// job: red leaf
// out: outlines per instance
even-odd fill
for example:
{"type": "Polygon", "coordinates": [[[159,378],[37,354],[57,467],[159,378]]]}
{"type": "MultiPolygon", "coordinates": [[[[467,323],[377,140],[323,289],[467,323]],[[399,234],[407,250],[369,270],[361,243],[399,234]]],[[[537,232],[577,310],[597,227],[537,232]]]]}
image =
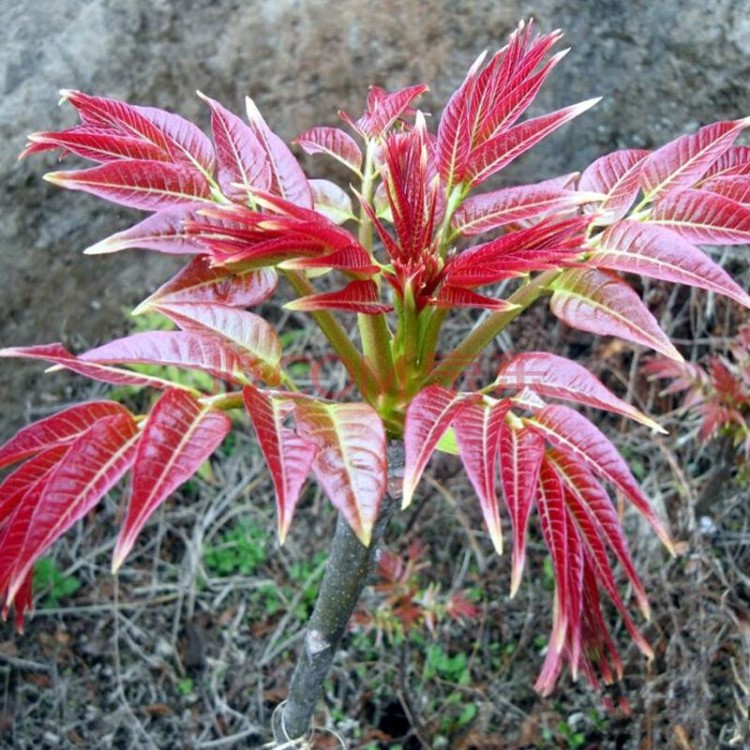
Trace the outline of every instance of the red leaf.
{"type": "Polygon", "coordinates": [[[750,175],[745,174],[739,175],[719,176],[700,182],[700,189],[714,193],[742,204],[747,207],[750,207],[750,175]]]}
{"type": "Polygon", "coordinates": [[[469,198],[462,203],[453,216],[452,225],[455,231],[466,236],[470,236],[513,223],[550,214],[574,209],[582,202],[581,195],[575,191],[565,190],[550,182],[507,188],[469,198]]]}
{"type": "Polygon", "coordinates": [[[455,393],[440,386],[433,385],[423,389],[417,394],[409,405],[406,413],[404,433],[405,457],[404,482],[402,507],[407,507],[411,502],[414,491],[429,459],[441,438],[450,426],[452,422],[463,409],[482,398],[479,394],[469,395],[455,393]]]}
{"type": "Polygon", "coordinates": [[[657,534],[670,551],[674,549],[668,533],[636,483],[624,461],[607,437],[590,422],[582,416],[568,407],[560,405],[548,405],[532,419],[525,420],[529,427],[542,435],[572,461],[582,461],[595,473],[619,489],[633,504],[652,526],[657,534]]]}
{"type": "Polygon", "coordinates": [[[510,590],[510,596],[515,597],[521,582],[525,560],[525,551],[528,522],[536,494],[538,476],[544,449],[544,441],[539,435],[527,429],[516,429],[506,424],[501,432],[500,455],[500,475],[506,504],[509,511],[513,538],[512,553],[512,568],[510,590]]]}
{"type": "Polygon", "coordinates": [[[278,276],[273,269],[268,268],[249,270],[211,265],[210,257],[206,255],[199,255],[137,307],[134,314],[159,305],[186,304],[212,304],[243,308],[258,305],[272,295],[278,284],[278,276]]]}
{"type": "Polygon", "coordinates": [[[298,399],[294,406],[298,432],[301,438],[317,447],[312,466],[315,476],[336,509],[341,513],[363,545],[369,546],[372,532],[386,487],[387,468],[385,432],[379,416],[371,407],[363,403],[326,403],[308,399],[298,399]]]}
{"type": "Polygon", "coordinates": [[[567,269],[554,282],[550,308],[557,317],[571,327],[597,334],[613,336],[652,348],[670,358],[680,361],[682,357],[663,332],[654,318],[631,287],[614,274],[599,269],[567,269]]]}
{"type": "Polygon", "coordinates": [[[0,468],[4,467],[39,452],[71,441],[101,418],[118,414],[129,414],[128,410],[120,404],[110,401],[94,401],[76,405],[56,414],[36,422],[22,429],[13,437],[0,447],[0,468]]]}
{"type": "Polygon", "coordinates": [[[479,500],[484,520],[497,553],[502,555],[503,547],[502,533],[497,496],[495,488],[500,435],[510,404],[506,401],[499,401],[491,404],[483,403],[471,403],[454,419],[453,423],[460,456],[465,469],[479,500]]]}
{"type": "Polygon", "coordinates": [[[560,53],[548,61],[538,73],[534,74],[534,70],[561,36],[559,32],[535,37],[531,37],[532,23],[526,25],[522,22],[510,38],[508,46],[494,55],[483,69],[484,53],[472,65],[464,81],[447,103],[439,124],[437,140],[440,173],[448,185],[455,185],[466,181],[468,162],[474,151],[494,135],[508,130],[534,99],[549,72],[565,53],[560,53]]]}
{"type": "Polygon", "coordinates": [[[659,425],[631,405],[617,397],[584,367],[566,358],[544,352],[528,352],[514,356],[500,367],[495,383],[499,390],[510,388],[517,390],[529,388],[542,396],[567,400],[620,414],[643,424],[659,432],[665,432],[659,425]]]}
{"type": "Polygon", "coordinates": [[[539,494],[537,503],[543,537],[551,557],[554,571],[556,604],[554,610],[553,631],[550,639],[548,659],[544,669],[550,669],[563,651],[567,641],[571,644],[571,666],[575,679],[580,652],[580,626],[582,599],[583,556],[580,541],[564,503],[564,494],[559,478],[547,461],[543,459],[540,470],[539,494]]]}
{"type": "Polygon", "coordinates": [[[442,284],[436,297],[430,299],[431,303],[438,307],[453,309],[460,307],[478,307],[495,311],[509,311],[518,307],[504,299],[498,299],[479,294],[470,290],[442,284]]]}
{"type": "Polygon", "coordinates": [[[359,275],[371,276],[380,272],[380,268],[374,264],[368,253],[359,244],[354,244],[326,255],[300,258],[284,261],[278,265],[281,269],[289,270],[324,269],[335,269],[359,275]]]}
{"type": "Polygon", "coordinates": [[[34,562],[49,546],[99,502],[103,496],[122,476],[132,463],[139,434],[137,426],[130,415],[121,414],[101,419],[72,442],[66,455],[49,475],[24,528],[20,529],[18,534],[8,533],[0,562],[0,576],[0,591],[7,585],[7,604],[11,603],[32,567],[34,562]],[[8,559],[16,562],[10,570],[6,567],[8,559]]]}
{"type": "Polygon", "coordinates": [[[305,440],[291,430],[283,426],[283,422],[292,410],[293,406],[289,402],[273,397],[250,385],[244,388],[243,395],[246,408],[256,432],[259,444],[273,481],[276,497],[279,542],[283,544],[286,538],[302,488],[310,470],[316,451],[315,445],[305,440]]]}
{"type": "Polygon", "coordinates": [[[305,312],[310,312],[320,310],[338,310],[368,314],[379,314],[393,309],[391,305],[381,302],[377,286],[373,280],[354,280],[341,290],[311,295],[297,299],[285,305],[286,309],[305,312]]]}
{"type": "MultiPolygon", "coordinates": [[[[396,270],[410,266],[428,251],[433,241],[433,230],[442,217],[441,193],[435,172],[434,153],[423,114],[418,112],[414,129],[406,133],[391,134],[387,139],[383,151],[387,178],[384,182],[385,192],[399,243],[383,242],[396,264],[396,270]]],[[[381,237],[386,234],[380,222],[374,221],[381,237]]]]}
{"type": "Polygon", "coordinates": [[[298,136],[294,141],[308,154],[327,154],[357,173],[360,169],[362,164],[362,154],[357,142],[343,130],[333,127],[314,127],[298,136]]]}
{"type": "Polygon", "coordinates": [[[474,287],[497,282],[504,279],[536,271],[559,267],[575,260],[581,252],[588,220],[584,217],[576,217],[562,221],[546,220],[533,226],[503,235],[495,240],[475,246],[463,252],[447,265],[444,277],[446,285],[460,287],[474,287]]]}
{"type": "Polygon", "coordinates": [[[589,257],[589,262],[593,265],[684,284],[716,292],[732,299],[750,308],[750,296],[718,265],[697,248],[669,229],[649,223],[623,220],[608,228],[600,237],[596,251],[589,257]]]}
{"type": "Polygon", "coordinates": [[[33,456],[5,477],[0,487],[0,550],[3,542],[4,535],[9,527],[9,521],[24,503],[23,499],[34,485],[38,484],[56,466],[69,450],[70,443],[56,445],[50,448],[45,449],[33,456]]]}
{"type": "Polygon", "coordinates": [[[672,189],[690,187],[706,173],[714,162],[728,150],[741,131],[749,124],[750,120],[718,122],[702,128],[694,134],[684,135],[654,151],[643,163],[640,173],[640,184],[647,199],[652,200],[658,195],[663,195],[672,189]]]}
{"type": "Polygon", "coordinates": [[[274,385],[279,382],[279,371],[281,359],[281,342],[274,328],[263,318],[251,312],[216,304],[166,304],[162,302],[153,307],[176,322],[181,328],[199,337],[208,333],[213,335],[219,346],[225,341],[225,347],[233,352],[242,364],[242,368],[274,385]]]}
{"type": "Polygon", "coordinates": [[[172,164],[159,162],[127,160],[107,163],[85,170],[47,173],[43,179],[65,188],[86,192],[125,206],[151,211],[156,211],[166,207],[193,203],[199,199],[210,200],[210,187],[204,176],[183,164],[172,164]]]}
{"type": "Polygon", "coordinates": [[[192,476],[219,445],[231,429],[231,420],[226,414],[209,408],[184,391],[168,390],[153,408],[143,429],[135,454],[131,494],[125,519],[119,534],[113,554],[112,571],[116,572],[132,548],[141,529],[156,509],[175,490],[192,476]]]}
{"type": "MultiPolygon", "coordinates": [[[[246,382],[245,373],[254,373],[258,366],[258,360],[246,351],[233,347],[219,337],[205,331],[158,331],[137,333],[108,343],[79,355],[77,362],[87,364],[152,364],[173,366],[203,371],[230,382],[246,382]]],[[[159,388],[180,386],[169,381],[160,381],[159,388]]]]}
{"type": "Polygon", "coordinates": [[[664,378],[673,381],[661,392],[661,396],[691,390],[682,399],[683,406],[688,407],[701,400],[705,389],[708,385],[708,375],[698,366],[688,361],[678,362],[658,356],[651,358],[642,365],[642,372],[650,378],[664,378]]]}
{"type": "Polygon", "coordinates": [[[182,161],[195,166],[207,176],[212,173],[214,166],[214,152],[209,138],[195,125],[181,116],[158,108],[135,105],[134,109],[153,124],[166,140],[171,158],[175,161],[182,161]]]}
{"type": "Polygon", "coordinates": [[[502,169],[560,127],[589,109],[600,101],[599,97],[584,101],[566,108],[522,122],[494,136],[472,153],[467,164],[467,177],[474,188],[502,169]]]}
{"type": "Polygon", "coordinates": [[[205,251],[200,242],[186,227],[186,221],[197,219],[199,210],[207,205],[205,202],[194,202],[163,209],[141,221],[132,227],[112,235],[87,248],[84,253],[90,255],[113,253],[128,249],[141,249],[170,254],[197,254],[205,251]]]}
{"type": "Polygon", "coordinates": [[[566,505],[575,519],[589,552],[590,561],[597,571],[599,581],[627,622],[632,623],[617,590],[607,556],[607,546],[622,565],[645,617],[649,618],[649,608],[645,591],[635,569],[619,517],[615,508],[606,492],[585,467],[579,461],[553,449],[546,457],[566,488],[566,505]]]}
{"type": "Polygon", "coordinates": [[[355,218],[351,197],[348,193],[336,184],[328,180],[320,179],[314,179],[308,181],[312,193],[314,209],[336,224],[341,224],[355,218]]]}
{"type": "Polygon", "coordinates": [[[635,149],[615,151],[596,160],[580,175],[579,190],[603,194],[605,198],[597,205],[583,209],[597,212],[595,223],[600,224],[610,224],[624,217],[637,197],[640,187],[639,177],[644,161],[649,155],[650,151],[635,149]]]}
{"type": "Polygon", "coordinates": [[[271,168],[267,154],[263,144],[258,138],[255,131],[235,115],[226,109],[218,102],[198,92],[199,96],[207,103],[211,110],[211,127],[216,148],[217,170],[217,179],[224,194],[231,199],[245,199],[249,188],[269,189],[271,185],[271,168]]]}
{"type": "Polygon", "coordinates": [[[183,118],[160,109],[132,106],[117,100],[87,95],[75,90],[65,90],[61,92],[63,100],[69,101],[78,111],[85,128],[109,132],[114,137],[133,137],[147,144],[152,144],[162,152],[164,159],[196,168],[205,174],[210,173],[213,167],[213,151],[209,140],[197,127],[183,118]]]}
{"type": "Polygon", "coordinates": [[[46,450],[31,458],[20,467],[6,477],[0,488],[0,603],[4,620],[12,603],[15,605],[17,627],[22,627],[24,610],[31,605],[28,588],[31,572],[19,583],[15,599],[9,597],[8,587],[16,570],[25,562],[19,555],[28,532],[30,522],[42,491],[50,476],[69,451],[69,445],[62,445],[46,450]]]}
{"type": "MultiPolygon", "coordinates": [[[[161,388],[183,387],[164,379],[120,369],[99,362],[83,361],[69,352],[59,343],[52,344],[27,347],[13,347],[0,349],[0,357],[22,357],[54,363],[55,367],[49,370],[61,368],[67,369],[92,379],[116,385],[128,385],[161,388]]],[[[151,342],[150,352],[158,352],[162,342],[151,342]]],[[[142,334],[147,337],[153,334],[142,334]]],[[[185,390],[192,390],[186,386],[185,390]]]]}
{"type": "Polygon", "coordinates": [[[701,181],[701,188],[703,185],[703,181],[720,177],[738,175],[750,175],[750,146],[733,146],[728,149],[715,161],[711,165],[704,175],[701,181]]]}
{"type": "Polygon", "coordinates": [[[32,594],[33,574],[33,569],[27,575],[20,585],[17,592],[14,600],[15,620],[16,629],[19,634],[23,634],[24,615],[25,611],[33,609],[33,598],[32,594]]]}
{"type": "Polygon", "coordinates": [[[705,244],[722,245],[747,244],[750,240],[750,207],[718,194],[702,190],[687,190],[672,191],[656,202],[652,214],[648,220],[673,230],[689,241],[705,244]]]}
{"type": "Polygon", "coordinates": [[[283,141],[274,133],[270,130],[261,114],[252,99],[248,97],[246,101],[247,114],[250,127],[266,152],[271,169],[271,191],[292,203],[307,208],[312,208],[312,195],[304,173],[292,153],[283,141]]]}
{"type": "Polygon", "coordinates": [[[168,161],[168,155],[157,145],[133,136],[120,134],[102,128],[79,126],[68,130],[57,132],[43,132],[33,133],[28,136],[29,143],[19,158],[23,158],[31,154],[60,148],[64,152],[69,152],[86,159],[102,163],[126,159],[168,161]]]}
{"type": "Polygon", "coordinates": [[[394,123],[400,118],[406,114],[415,99],[428,90],[428,86],[420,84],[409,87],[390,93],[376,87],[371,87],[367,110],[363,116],[354,124],[345,116],[346,120],[365,136],[371,139],[376,139],[384,136],[394,123]]]}
{"type": "Polygon", "coordinates": [[[217,264],[243,264],[243,267],[269,265],[293,258],[322,255],[350,247],[357,242],[350,232],[338,227],[321,214],[313,210],[298,207],[280,198],[254,191],[253,199],[258,205],[268,208],[275,213],[257,211],[236,205],[210,207],[201,212],[201,221],[189,223],[188,227],[207,248],[217,264]]]}

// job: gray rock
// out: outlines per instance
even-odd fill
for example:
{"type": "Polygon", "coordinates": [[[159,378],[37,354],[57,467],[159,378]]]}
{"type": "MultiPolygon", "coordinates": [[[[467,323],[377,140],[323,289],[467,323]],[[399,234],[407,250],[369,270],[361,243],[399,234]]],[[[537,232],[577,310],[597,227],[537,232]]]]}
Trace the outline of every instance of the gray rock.
{"type": "MultiPolygon", "coordinates": [[[[58,88],[75,88],[168,108],[207,125],[207,114],[193,92],[198,88],[238,111],[246,93],[254,97],[271,125],[287,139],[316,123],[334,123],[339,107],[357,113],[370,82],[391,88],[424,81],[433,87],[421,106],[435,114],[481,49],[499,47],[519,19],[534,15],[543,31],[561,27],[573,49],[539,99],[539,111],[601,94],[607,98],[592,112],[559,133],[511,171],[512,180],[533,180],[581,168],[605,151],[624,146],[654,146],[700,123],[750,114],[750,4],[745,0],[685,1],[557,0],[520,1],[372,0],[184,0],[178,3],[167,0],[5,0],[0,31],[0,86],[1,184],[0,265],[3,285],[0,300],[0,343],[15,345],[63,340],[72,346],[89,346],[122,332],[127,324],[121,308],[132,306],[174,269],[174,260],[136,251],[119,257],[81,258],[84,247],[133,222],[134,214],[90,197],[57,190],[40,179],[54,159],[16,160],[28,132],[73,124],[72,109],[55,107],[58,88]]],[[[60,375],[40,381],[40,367],[14,361],[0,364],[0,438],[24,419],[24,403],[39,402],[39,389],[66,399],[75,381],[60,375]]],[[[321,161],[305,161],[307,168],[325,170],[321,161]]]]}

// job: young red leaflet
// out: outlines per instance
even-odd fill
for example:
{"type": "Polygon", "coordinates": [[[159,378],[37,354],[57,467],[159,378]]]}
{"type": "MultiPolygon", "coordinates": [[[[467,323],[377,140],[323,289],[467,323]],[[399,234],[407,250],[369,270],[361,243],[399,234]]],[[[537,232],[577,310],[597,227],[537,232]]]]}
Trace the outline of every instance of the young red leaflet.
{"type": "MultiPolygon", "coordinates": [[[[360,245],[352,245],[328,254],[315,256],[311,256],[284,261],[278,265],[280,269],[287,270],[328,269],[334,269],[358,275],[372,276],[380,272],[380,268],[372,263],[371,258],[360,245]]],[[[373,296],[373,302],[377,298],[377,294],[373,296]]],[[[367,284],[361,290],[367,290],[367,284]]]]}
{"type": "Polygon", "coordinates": [[[42,452],[30,459],[6,478],[0,487],[2,498],[0,502],[0,602],[4,619],[12,603],[15,605],[17,625],[21,628],[24,617],[24,610],[31,605],[23,593],[28,586],[29,574],[19,580],[15,601],[9,595],[9,586],[17,569],[26,562],[20,555],[29,531],[29,526],[43,490],[50,476],[69,452],[69,446],[61,445],[42,452]]]}
{"type": "Polygon", "coordinates": [[[475,196],[464,201],[453,217],[452,225],[457,232],[466,236],[470,236],[513,223],[574,209],[582,202],[580,194],[570,190],[565,190],[553,184],[539,183],[541,184],[507,188],[475,196]]]}
{"type": "Polygon", "coordinates": [[[116,543],[113,555],[112,569],[116,572],[131,549],[143,526],[156,509],[176,489],[193,475],[218,446],[231,429],[231,421],[227,415],[203,406],[192,396],[184,391],[170,390],[165,393],[153,408],[140,437],[135,455],[131,493],[126,516],[116,543]]]}
{"type": "Polygon", "coordinates": [[[491,404],[473,403],[464,408],[453,423],[462,463],[479,499],[484,519],[495,549],[502,555],[503,545],[498,502],[495,490],[497,467],[497,458],[504,419],[510,405],[507,401],[501,401],[491,404]]]}
{"type": "Polygon", "coordinates": [[[258,441],[272,478],[276,495],[279,540],[282,544],[286,538],[302,488],[307,478],[317,451],[315,444],[304,439],[282,424],[292,411],[293,404],[271,396],[250,385],[244,388],[243,395],[245,406],[254,426],[258,441]]]}
{"type": "Polygon", "coordinates": [[[0,468],[4,467],[42,451],[73,440],[97,421],[103,417],[129,413],[125,407],[117,403],[109,401],[95,401],[76,405],[34,423],[22,429],[0,448],[0,468]]]}
{"type": "Polygon", "coordinates": [[[513,597],[517,592],[521,582],[525,560],[525,549],[528,523],[537,491],[537,483],[541,462],[544,452],[544,441],[540,436],[528,429],[518,429],[505,425],[501,433],[500,454],[500,474],[505,500],[510,516],[513,539],[512,552],[512,568],[510,588],[510,596],[513,597]]]}
{"type": "Polygon", "coordinates": [[[587,168],[581,175],[578,186],[578,190],[604,194],[603,200],[596,205],[591,206],[586,209],[598,213],[594,221],[598,224],[609,224],[623,218],[632,206],[640,190],[640,173],[644,161],[651,152],[637,149],[626,149],[613,152],[598,159],[587,168]]]}
{"type": "Polygon", "coordinates": [[[476,187],[505,167],[560,127],[597,104],[600,99],[594,98],[566,108],[522,122],[495,136],[478,148],[469,158],[467,166],[467,176],[472,187],[476,187]]]}
{"type": "Polygon", "coordinates": [[[745,206],[750,206],[750,175],[730,175],[726,176],[719,176],[705,180],[700,183],[700,189],[718,194],[737,202],[745,206]]]}
{"type": "Polygon", "coordinates": [[[568,457],[581,460],[597,474],[622,492],[635,506],[651,525],[667,547],[672,549],[672,543],[663,525],[636,483],[623,459],[609,440],[592,424],[581,415],[565,406],[559,405],[549,405],[531,419],[527,420],[529,427],[544,437],[568,457]]]}
{"type": "Polygon", "coordinates": [[[595,252],[590,256],[589,261],[599,267],[634,273],[714,291],[730,298],[745,306],[750,308],[750,296],[717,264],[704,253],[667,226],[654,225],[650,222],[638,222],[625,220],[612,225],[601,235],[595,252]]]}
{"type": "Polygon", "coordinates": [[[494,283],[504,279],[536,271],[568,265],[576,259],[583,243],[583,232],[589,221],[582,216],[562,221],[544,221],[531,227],[502,235],[497,239],[474,247],[462,253],[448,265],[445,274],[445,283],[451,286],[472,288],[477,286],[494,283]]]}
{"type": "Polygon", "coordinates": [[[378,314],[391,310],[392,306],[381,301],[379,295],[377,287],[373,281],[356,280],[349,283],[345,288],[336,291],[312,295],[300,298],[286,305],[287,309],[309,312],[320,310],[338,310],[368,314],[378,314]]]}
{"type": "Polygon", "coordinates": [[[429,302],[439,307],[449,309],[455,309],[463,307],[478,307],[498,311],[508,311],[516,309],[515,305],[502,298],[494,298],[479,294],[470,290],[442,283],[435,298],[430,298],[429,302]]]}
{"type": "Polygon", "coordinates": [[[28,136],[29,144],[20,157],[24,157],[31,154],[58,148],[90,160],[102,163],[124,159],[134,159],[163,161],[168,158],[163,149],[153,143],[128,135],[119,135],[105,129],[96,127],[86,128],[80,126],[66,131],[33,133],[28,136]]]}
{"type": "Polygon", "coordinates": [[[650,348],[678,361],[682,358],[634,290],[616,275],[595,269],[573,269],[564,272],[554,283],[550,307],[556,316],[572,327],[597,334],[615,336],[650,348]]]}
{"type": "MultiPolygon", "coordinates": [[[[97,367],[115,364],[149,364],[168,365],[203,371],[220,378],[235,382],[245,382],[245,375],[257,371],[259,360],[253,353],[229,345],[217,335],[203,331],[156,331],[139,333],[113,341],[79,355],[76,362],[85,367],[90,366],[95,374],[97,367]]],[[[153,385],[162,389],[174,385],[166,381],[152,382],[151,377],[134,374],[130,385],[153,385]]],[[[65,363],[69,369],[75,369],[74,365],[65,363]]],[[[122,378],[121,383],[130,382],[122,378]]]]}
{"type": "Polygon", "coordinates": [[[143,220],[134,226],[110,236],[83,251],[88,255],[95,255],[111,253],[134,248],[170,254],[197,254],[205,251],[198,239],[188,229],[187,222],[197,220],[200,210],[206,206],[206,202],[191,202],[163,209],[143,220]]]}
{"type": "Polygon", "coordinates": [[[312,462],[313,472],[334,506],[338,509],[363,544],[368,546],[386,485],[387,465],[385,450],[385,434],[382,423],[375,411],[365,404],[359,403],[332,404],[305,399],[296,401],[294,407],[298,433],[304,441],[315,446],[316,452],[312,462]]]}
{"type": "Polygon", "coordinates": [[[223,349],[235,355],[240,364],[241,369],[274,385],[278,383],[281,354],[281,344],[275,330],[265,319],[251,312],[216,304],[181,304],[160,302],[155,308],[178,324],[186,334],[207,339],[206,348],[210,354],[213,349],[210,339],[216,339],[218,353],[223,349]]]}
{"type": "MultiPolygon", "coordinates": [[[[146,332],[133,342],[127,356],[103,361],[94,361],[82,355],[77,357],[69,352],[59,343],[27,347],[12,347],[0,350],[0,357],[23,357],[53,363],[51,370],[64,368],[95,380],[115,385],[145,386],[160,389],[180,386],[160,377],[142,374],[112,366],[112,363],[147,363],[172,364],[178,363],[188,366],[189,358],[184,356],[186,345],[185,341],[178,342],[173,336],[161,337],[161,333],[171,334],[172,332],[146,332]],[[169,348],[176,349],[177,353],[169,354],[169,348]],[[165,343],[171,346],[161,348],[165,343]]],[[[106,345],[105,353],[112,353],[113,346],[119,357],[123,353],[118,341],[106,345]]],[[[197,351],[199,361],[204,362],[203,352],[197,351]]],[[[202,366],[196,369],[207,369],[202,366]]]]}
{"type": "Polygon", "coordinates": [[[312,195],[304,173],[289,148],[276,134],[271,131],[252,99],[246,97],[246,110],[250,128],[266,153],[271,171],[271,192],[294,204],[307,208],[312,207],[312,195]]]}
{"type": "Polygon", "coordinates": [[[429,88],[424,85],[416,85],[391,93],[387,92],[372,86],[368,100],[367,112],[354,124],[345,115],[345,120],[365,136],[374,140],[390,129],[396,121],[407,113],[412,102],[429,88]]]}
{"type": "Polygon", "coordinates": [[[406,416],[406,424],[404,430],[404,440],[406,456],[404,474],[403,507],[408,507],[429,458],[437,446],[441,438],[458,414],[473,402],[479,400],[478,396],[468,398],[461,394],[457,394],[439,386],[431,386],[423,390],[412,402],[406,416]]]}
{"type": "Polygon", "coordinates": [[[352,200],[349,193],[331,181],[317,179],[319,180],[307,180],[312,194],[314,210],[321,214],[336,224],[342,224],[355,218],[352,200]]]}
{"type": "Polygon", "coordinates": [[[495,384],[499,390],[510,388],[520,391],[527,387],[542,396],[567,400],[614,412],[638,421],[660,432],[665,432],[659,425],[630,405],[615,396],[592,374],[582,366],[565,358],[544,352],[529,352],[517,355],[501,366],[496,379],[495,384]]]}
{"type": "Polygon", "coordinates": [[[678,191],[672,191],[657,202],[649,221],[673,230],[689,241],[703,244],[724,245],[747,244],[750,240],[750,207],[719,194],[701,190],[686,189],[678,191]]]}
{"type": "Polygon", "coordinates": [[[338,128],[330,127],[314,127],[298,136],[295,141],[307,154],[326,154],[336,159],[352,170],[358,172],[362,164],[362,151],[356,142],[350,135],[338,128]]]}
{"type": "MultiPolygon", "coordinates": [[[[109,138],[121,152],[122,158],[137,159],[145,158],[184,164],[209,175],[213,167],[213,150],[207,137],[193,124],[181,117],[156,108],[132,106],[117,100],[91,96],[78,91],[64,90],[61,96],[78,110],[82,124],[74,129],[60,133],[45,133],[44,149],[64,147],[67,135],[75,133],[85,137],[77,139],[79,148],[86,144],[85,136],[91,136],[95,145],[101,143],[101,137],[109,138]],[[129,151],[123,148],[132,143],[133,149],[129,151]],[[61,136],[63,143],[56,143],[57,136],[61,136]]],[[[41,143],[30,138],[32,145],[25,153],[40,149],[41,143]]],[[[94,156],[75,151],[88,159],[94,156]]]]}
{"type": "Polygon", "coordinates": [[[12,518],[0,564],[0,590],[8,589],[6,603],[11,603],[35,561],[57,538],[88,512],[121,477],[133,461],[138,434],[138,428],[130,415],[120,414],[102,418],[73,441],[65,455],[45,479],[43,487],[39,488],[27,518],[12,518]],[[12,566],[5,562],[9,558],[16,561],[12,566]],[[22,527],[19,533],[14,533],[16,524],[22,527]]]}
{"type": "Polygon", "coordinates": [[[640,183],[645,196],[650,200],[671,190],[690,187],[700,178],[705,175],[713,163],[723,155],[732,145],[741,131],[750,124],[750,119],[716,123],[700,129],[697,133],[683,136],[656,150],[643,162],[640,172],[640,183]]]}
{"type": "Polygon", "coordinates": [[[159,305],[182,304],[213,304],[243,308],[257,305],[270,297],[276,290],[278,283],[278,276],[273,269],[265,268],[257,270],[249,269],[233,269],[229,267],[213,266],[208,255],[199,255],[192,260],[179,272],[139,305],[134,314],[159,305]]]}
{"type": "Polygon", "coordinates": [[[272,183],[271,165],[263,144],[254,130],[237,116],[227,110],[219,103],[205,95],[199,94],[211,109],[211,128],[216,149],[217,171],[217,180],[226,196],[242,200],[247,194],[248,189],[270,190],[272,183]]]}
{"type": "Polygon", "coordinates": [[[47,173],[45,180],[72,190],[80,190],[128,207],[152,211],[157,211],[167,207],[191,204],[200,199],[210,201],[210,187],[204,176],[183,164],[163,164],[159,162],[126,160],[108,163],[85,170],[47,173]]]}

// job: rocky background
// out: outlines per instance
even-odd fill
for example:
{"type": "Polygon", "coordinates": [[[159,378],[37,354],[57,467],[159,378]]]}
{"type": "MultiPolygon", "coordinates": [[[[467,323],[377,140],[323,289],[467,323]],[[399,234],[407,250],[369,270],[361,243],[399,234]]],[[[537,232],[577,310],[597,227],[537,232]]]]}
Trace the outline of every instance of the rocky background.
{"type": "MultiPolygon", "coordinates": [[[[681,1],[609,0],[465,0],[185,0],[2,0],[0,10],[0,216],[0,344],[17,345],[61,340],[73,347],[91,346],[122,332],[127,323],[123,308],[130,308],[169,273],[173,260],[137,251],[117,257],[84,258],[81,249],[132,222],[136,216],[88,196],[61,191],[42,181],[41,174],[53,167],[53,157],[17,162],[27,132],[68,126],[74,121],[72,108],[56,108],[57,90],[67,87],[173,109],[206,125],[208,116],[193,91],[199,89],[239,111],[246,93],[254,97],[270,124],[287,139],[316,123],[334,123],[339,107],[357,114],[369,83],[395,88],[420,81],[433,86],[421,107],[436,113],[480,50],[500,46],[519,19],[534,16],[543,31],[561,27],[572,50],[540,98],[539,106],[548,109],[600,94],[606,97],[599,106],[549,141],[515,169],[513,179],[533,180],[581,168],[602,152],[623,146],[652,146],[705,122],[750,114],[750,2],[746,0],[681,1]]],[[[71,397],[72,381],[61,375],[40,379],[41,367],[15,361],[0,362],[0,439],[20,424],[41,392],[71,397]]]]}

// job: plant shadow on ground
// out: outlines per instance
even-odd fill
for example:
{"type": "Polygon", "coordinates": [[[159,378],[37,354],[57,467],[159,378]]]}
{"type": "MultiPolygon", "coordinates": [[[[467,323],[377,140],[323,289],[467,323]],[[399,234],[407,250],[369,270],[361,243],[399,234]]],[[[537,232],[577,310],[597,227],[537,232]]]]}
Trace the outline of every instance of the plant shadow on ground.
{"type": "MultiPolygon", "coordinates": [[[[405,633],[384,629],[382,590],[367,589],[360,617],[334,664],[316,720],[313,748],[394,749],[510,750],[556,748],[618,750],[653,748],[696,750],[750,746],[747,720],[750,701],[750,506],[747,489],[727,481],[706,509],[694,510],[717,452],[690,439],[676,403],[658,396],[658,387],[636,378],[632,351],[565,330],[537,309],[538,326],[525,322],[517,348],[548,348],[576,356],[616,389],[665,418],[670,435],[656,440],[643,429],[611,420],[603,425],[624,453],[648,494],[665,512],[683,554],[671,560],[637,517],[627,517],[633,554],[650,594],[654,620],[645,627],[657,657],[649,665],[633,646],[624,652],[625,681],[604,696],[630,703],[631,714],[605,711],[600,697],[567,678],[550,698],[541,698],[531,689],[542,661],[551,619],[550,577],[538,528],[531,535],[527,576],[516,600],[508,601],[509,558],[494,556],[469,485],[450,456],[433,461],[418,502],[396,518],[388,535],[388,552],[406,559],[410,544],[418,539],[423,549],[414,581],[421,598],[463,593],[478,611],[468,619],[437,618],[431,630],[418,625],[405,633]]],[[[0,631],[0,748],[257,748],[268,742],[271,713],[285,696],[301,631],[313,605],[335,516],[320,493],[309,488],[284,548],[275,543],[272,486],[248,429],[223,445],[220,458],[161,509],[116,580],[108,573],[116,526],[115,497],[70,532],[38,569],[37,613],[19,637],[7,622],[0,631]]],[[[672,335],[701,356],[737,328],[731,307],[718,301],[710,310],[704,294],[684,291],[670,299],[654,284],[650,303],[669,317],[672,335]]],[[[301,332],[297,346],[313,354],[320,343],[301,332]]],[[[619,643],[628,642],[620,627],[619,643]]]]}

